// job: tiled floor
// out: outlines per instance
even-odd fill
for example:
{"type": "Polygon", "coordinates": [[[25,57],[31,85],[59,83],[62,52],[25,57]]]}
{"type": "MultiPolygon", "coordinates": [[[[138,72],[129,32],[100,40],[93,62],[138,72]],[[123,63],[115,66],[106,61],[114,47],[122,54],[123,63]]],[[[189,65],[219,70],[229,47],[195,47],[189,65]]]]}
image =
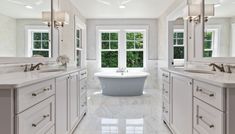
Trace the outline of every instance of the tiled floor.
{"type": "Polygon", "coordinates": [[[74,134],[171,134],[170,132],[161,119],[161,95],[160,91],[156,90],[147,90],[143,96],[135,97],[115,97],[103,96],[100,91],[90,90],[88,94],[88,112],[87,114],[77,128],[74,134]]]}

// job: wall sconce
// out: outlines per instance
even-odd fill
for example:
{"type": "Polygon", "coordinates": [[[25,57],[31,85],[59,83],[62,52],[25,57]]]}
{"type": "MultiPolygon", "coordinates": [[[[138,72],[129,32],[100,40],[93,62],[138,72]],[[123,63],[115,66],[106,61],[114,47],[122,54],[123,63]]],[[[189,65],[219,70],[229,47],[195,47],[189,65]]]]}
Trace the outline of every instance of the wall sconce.
{"type": "Polygon", "coordinates": [[[49,11],[43,11],[42,14],[42,19],[43,23],[48,25],[49,28],[51,25],[51,12],[49,11]]]}
{"type": "Polygon", "coordinates": [[[214,4],[206,4],[205,7],[205,11],[204,9],[205,13],[205,16],[204,21],[207,22],[208,22],[208,17],[216,15],[215,14],[215,8],[214,4]]]}
{"type": "Polygon", "coordinates": [[[58,27],[56,28],[60,27],[64,27],[65,24],[69,24],[69,14],[64,11],[59,11],[55,13],[54,19],[55,21],[54,20],[55,27],[58,27]]]}
{"type": "Polygon", "coordinates": [[[201,22],[201,16],[200,14],[201,10],[201,6],[198,4],[195,4],[191,5],[187,5],[184,10],[184,13],[185,19],[189,20],[190,24],[193,20],[196,24],[201,22]]]}
{"type": "MultiPolygon", "coordinates": [[[[63,27],[64,27],[65,24],[69,24],[69,17],[68,13],[67,13],[64,11],[58,11],[54,13],[54,25],[56,28],[63,27]]],[[[47,11],[43,11],[45,12],[42,12],[42,19],[43,23],[47,24],[50,28],[51,24],[51,12],[47,11]]]]}

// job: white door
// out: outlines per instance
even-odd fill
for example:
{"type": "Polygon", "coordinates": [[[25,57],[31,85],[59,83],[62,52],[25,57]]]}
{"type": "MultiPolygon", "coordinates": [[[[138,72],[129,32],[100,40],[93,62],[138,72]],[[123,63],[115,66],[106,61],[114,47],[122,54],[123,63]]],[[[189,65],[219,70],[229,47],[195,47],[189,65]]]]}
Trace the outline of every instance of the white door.
{"type": "Polygon", "coordinates": [[[56,79],[56,134],[67,134],[69,131],[68,111],[68,89],[69,77],[68,75],[56,79]]]}
{"type": "Polygon", "coordinates": [[[77,126],[76,125],[79,119],[79,106],[78,108],[79,100],[79,86],[77,81],[78,77],[78,73],[75,73],[70,75],[70,79],[69,86],[70,84],[69,92],[69,96],[70,112],[70,124],[71,128],[69,129],[72,129],[77,126]]]}
{"type": "Polygon", "coordinates": [[[192,116],[193,111],[192,104],[193,102],[192,97],[193,99],[192,93],[193,95],[192,86],[192,79],[176,75],[171,75],[172,89],[172,112],[171,126],[174,130],[176,134],[192,134],[192,129],[193,123],[192,125],[192,120],[193,114],[192,116]]]}

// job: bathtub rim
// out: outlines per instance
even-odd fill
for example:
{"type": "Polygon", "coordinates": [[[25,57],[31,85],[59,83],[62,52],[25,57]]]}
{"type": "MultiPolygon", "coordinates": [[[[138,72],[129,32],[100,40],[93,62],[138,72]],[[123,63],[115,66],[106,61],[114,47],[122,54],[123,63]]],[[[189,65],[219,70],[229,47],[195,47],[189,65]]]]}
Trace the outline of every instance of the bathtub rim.
{"type": "Polygon", "coordinates": [[[123,76],[122,73],[112,72],[98,72],[94,74],[95,77],[102,78],[137,78],[148,77],[150,74],[147,72],[125,72],[123,76]],[[130,75],[125,75],[125,74],[129,74],[130,75]],[[111,75],[114,74],[116,75],[111,75]]]}

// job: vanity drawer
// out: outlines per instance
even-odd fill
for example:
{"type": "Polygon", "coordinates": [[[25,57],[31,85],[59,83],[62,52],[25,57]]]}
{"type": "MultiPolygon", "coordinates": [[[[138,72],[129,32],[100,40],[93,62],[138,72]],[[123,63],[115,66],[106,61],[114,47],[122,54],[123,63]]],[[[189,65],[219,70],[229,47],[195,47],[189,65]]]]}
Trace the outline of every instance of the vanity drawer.
{"type": "Polygon", "coordinates": [[[170,73],[168,72],[163,71],[162,76],[162,80],[169,83],[170,79],[170,73]]]}
{"type": "Polygon", "coordinates": [[[18,115],[17,116],[17,130],[18,130],[17,134],[43,134],[47,132],[48,132],[49,129],[54,126],[54,107],[55,109],[54,103],[55,99],[53,95],[52,97],[49,98],[31,108],[18,115]]]}
{"type": "Polygon", "coordinates": [[[162,87],[162,93],[163,97],[169,101],[169,100],[170,95],[169,97],[170,93],[169,90],[170,92],[169,87],[169,83],[163,82],[162,87]]]}
{"type": "Polygon", "coordinates": [[[167,101],[163,99],[162,109],[162,113],[163,119],[166,123],[169,123],[169,105],[168,101],[167,101]]]}
{"type": "Polygon", "coordinates": [[[39,83],[29,86],[17,89],[17,106],[17,113],[19,113],[28,108],[38,103],[55,94],[55,81],[53,80],[49,80],[44,82],[39,83]]]}
{"type": "Polygon", "coordinates": [[[80,82],[80,96],[81,96],[87,92],[87,79],[82,79],[80,82]]]}
{"type": "Polygon", "coordinates": [[[225,95],[224,91],[225,92],[223,88],[218,87],[205,83],[197,81],[195,81],[194,84],[194,96],[198,98],[215,107],[221,110],[222,111],[226,110],[225,109],[224,105],[225,101],[225,95]]]}
{"type": "Polygon", "coordinates": [[[225,121],[225,117],[224,113],[211,106],[196,98],[194,98],[194,128],[198,134],[225,134],[225,125],[224,127],[225,121]]]}
{"type": "Polygon", "coordinates": [[[81,97],[80,104],[80,116],[81,116],[85,115],[83,114],[86,113],[87,109],[87,95],[85,94],[81,97]]]}
{"type": "Polygon", "coordinates": [[[80,71],[80,80],[86,78],[87,76],[87,70],[84,70],[80,71]]]}

